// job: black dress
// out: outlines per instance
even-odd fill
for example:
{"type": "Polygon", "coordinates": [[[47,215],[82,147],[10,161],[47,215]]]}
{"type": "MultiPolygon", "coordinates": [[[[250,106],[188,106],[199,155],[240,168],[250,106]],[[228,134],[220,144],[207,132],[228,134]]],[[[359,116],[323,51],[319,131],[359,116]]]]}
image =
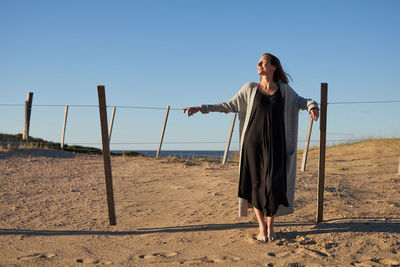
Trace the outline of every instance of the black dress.
{"type": "Polygon", "coordinates": [[[243,143],[238,196],[246,200],[259,210],[263,211],[266,216],[271,216],[276,213],[279,205],[289,206],[286,194],[286,162],[285,157],[286,151],[285,140],[283,99],[280,88],[272,95],[264,93],[257,89],[249,121],[243,143]]]}

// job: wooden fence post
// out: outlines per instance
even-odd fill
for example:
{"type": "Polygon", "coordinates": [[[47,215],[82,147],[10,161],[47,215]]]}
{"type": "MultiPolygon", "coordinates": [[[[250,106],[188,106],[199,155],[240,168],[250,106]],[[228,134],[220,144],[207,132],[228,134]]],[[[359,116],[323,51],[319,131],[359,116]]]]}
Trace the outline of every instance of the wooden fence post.
{"type": "Polygon", "coordinates": [[[109,143],[111,140],[111,136],[114,122],[116,107],[113,107],[112,112],[111,121],[110,121],[109,136],[109,143]]]}
{"type": "Polygon", "coordinates": [[[328,83],[321,83],[321,100],[320,106],[321,104],[320,111],[320,140],[319,149],[320,153],[319,158],[319,173],[318,190],[317,203],[318,201],[317,208],[317,222],[323,222],[323,209],[324,191],[325,169],[326,142],[326,135],[327,113],[327,99],[328,83]]]}
{"type": "Polygon", "coordinates": [[[161,134],[160,141],[157,151],[156,156],[156,158],[159,158],[160,153],[162,145],[165,132],[165,130],[166,126],[169,113],[170,108],[169,104],[167,107],[165,116],[163,125],[161,134]]]}
{"type": "Polygon", "coordinates": [[[308,127],[307,134],[304,147],[303,154],[301,169],[301,170],[303,173],[306,169],[306,164],[308,153],[310,141],[311,133],[312,131],[313,119],[314,118],[310,117],[308,127]]]}
{"type": "Polygon", "coordinates": [[[228,154],[231,141],[232,136],[235,123],[236,119],[237,113],[234,113],[232,117],[231,125],[230,129],[226,146],[222,162],[222,164],[225,164],[227,159],[228,154]]]}
{"type": "Polygon", "coordinates": [[[65,111],[64,120],[62,133],[61,144],[61,149],[64,149],[64,141],[65,137],[66,125],[67,121],[68,109],[68,105],[65,106],[65,111]]]}
{"type": "Polygon", "coordinates": [[[398,175],[400,175],[400,157],[399,159],[399,164],[398,171],[398,175]]]}
{"type": "Polygon", "coordinates": [[[110,225],[116,225],[116,221],[114,201],[113,190],[112,175],[110,154],[108,132],[107,128],[108,126],[107,119],[106,100],[105,91],[105,87],[101,85],[97,86],[98,91],[99,107],[100,119],[102,136],[102,140],[103,154],[105,175],[108,209],[110,225]]]}
{"type": "Polygon", "coordinates": [[[29,134],[30,122],[31,113],[32,105],[33,93],[31,92],[29,92],[27,98],[27,99],[25,102],[25,119],[23,135],[23,139],[24,141],[28,141],[29,134]]]}

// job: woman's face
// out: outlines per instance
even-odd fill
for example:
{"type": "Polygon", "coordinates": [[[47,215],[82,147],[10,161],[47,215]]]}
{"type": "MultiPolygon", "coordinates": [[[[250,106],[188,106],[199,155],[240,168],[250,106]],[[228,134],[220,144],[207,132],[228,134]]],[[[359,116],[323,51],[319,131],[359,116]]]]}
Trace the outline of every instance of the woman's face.
{"type": "Polygon", "coordinates": [[[276,68],[276,66],[271,65],[270,58],[268,55],[263,55],[259,60],[257,66],[257,70],[259,75],[273,75],[274,72],[276,68]]]}

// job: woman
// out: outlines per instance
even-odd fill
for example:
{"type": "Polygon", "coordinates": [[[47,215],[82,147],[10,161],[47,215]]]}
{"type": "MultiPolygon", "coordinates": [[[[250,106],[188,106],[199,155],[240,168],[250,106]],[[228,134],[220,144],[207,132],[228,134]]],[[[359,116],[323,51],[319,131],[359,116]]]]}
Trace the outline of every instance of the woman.
{"type": "Polygon", "coordinates": [[[200,111],[204,113],[213,112],[239,112],[240,148],[239,179],[239,216],[247,216],[247,209],[253,206],[259,225],[259,233],[255,239],[262,242],[271,242],[277,239],[273,225],[275,216],[286,215],[294,212],[294,194],[296,171],[297,147],[298,110],[307,109],[313,119],[317,120],[319,116],[319,110],[315,101],[300,97],[288,84],[287,74],[283,70],[279,59],[270,53],[266,53],[258,60],[257,69],[261,82],[247,82],[236,95],[228,101],[212,105],[204,105],[183,108],[184,112],[188,111],[188,117],[200,111]],[[265,215],[267,219],[267,225],[265,225],[265,215]]]}

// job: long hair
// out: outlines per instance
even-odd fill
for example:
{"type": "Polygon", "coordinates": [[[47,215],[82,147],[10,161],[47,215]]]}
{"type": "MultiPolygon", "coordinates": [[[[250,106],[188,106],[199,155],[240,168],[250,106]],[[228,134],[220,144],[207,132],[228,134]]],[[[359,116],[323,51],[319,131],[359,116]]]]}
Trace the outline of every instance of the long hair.
{"type": "Polygon", "coordinates": [[[279,59],[275,56],[269,53],[265,53],[264,56],[269,56],[270,58],[271,65],[276,66],[276,68],[274,72],[273,79],[274,82],[278,82],[280,81],[288,84],[289,82],[288,77],[292,80],[291,76],[284,71],[279,59]]]}

